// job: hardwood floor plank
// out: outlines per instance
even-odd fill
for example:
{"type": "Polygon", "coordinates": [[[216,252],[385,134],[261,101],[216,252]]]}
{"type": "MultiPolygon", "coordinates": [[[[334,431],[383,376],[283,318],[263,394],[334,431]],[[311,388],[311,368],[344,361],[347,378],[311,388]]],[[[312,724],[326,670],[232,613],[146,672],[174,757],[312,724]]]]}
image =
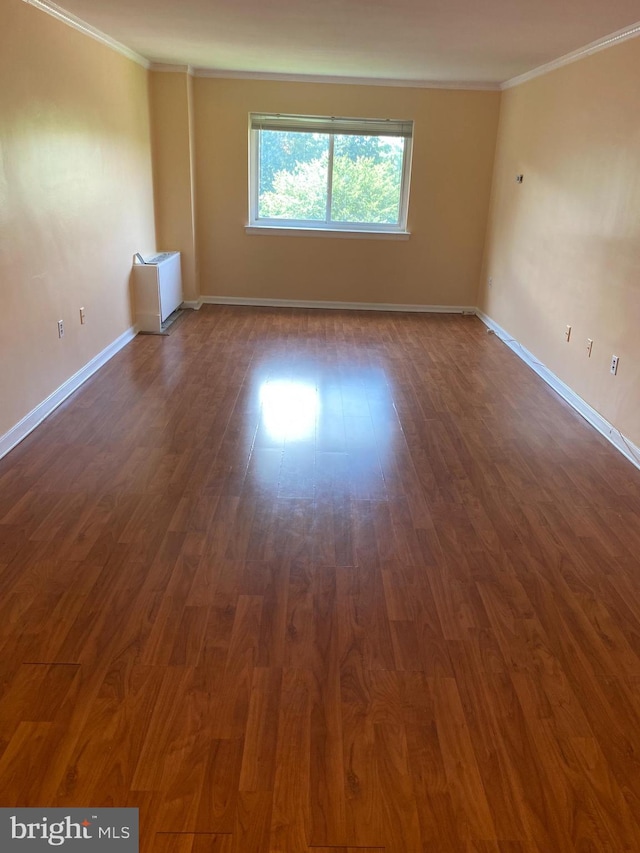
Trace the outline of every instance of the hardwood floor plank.
{"type": "Polygon", "coordinates": [[[276,768],[276,756],[278,725],[278,718],[281,700],[282,669],[256,667],[253,671],[248,717],[244,741],[244,748],[239,785],[239,790],[244,793],[273,791],[276,768]]]}
{"type": "Polygon", "coordinates": [[[227,656],[226,664],[219,694],[214,697],[214,732],[220,739],[236,739],[244,736],[248,718],[252,679],[257,655],[257,646],[259,642],[262,596],[239,596],[227,656]]]}
{"type": "Polygon", "coordinates": [[[319,567],[314,570],[313,592],[314,657],[311,662],[312,689],[311,698],[311,714],[310,791],[310,841],[314,844],[341,844],[346,836],[345,772],[344,768],[340,676],[336,569],[319,567]]]}
{"type": "Polygon", "coordinates": [[[79,665],[21,664],[19,669],[8,690],[0,700],[0,737],[9,738],[19,723],[24,721],[33,722],[53,722],[78,675],[79,665]]]}
{"type": "Polygon", "coordinates": [[[345,779],[346,819],[346,839],[351,845],[366,846],[382,838],[381,793],[376,760],[374,719],[372,713],[371,675],[366,666],[366,640],[363,626],[358,617],[355,597],[349,594],[349,575],[353,575],[353,570],[345,569],[338,573],[337,595],[341,706],[342,710],[343,756],[345,779]]]}
{"type": "Polygon", "coordinates": [[[39,805],[40,776],[47,767],[46,760],[53,724],[49,722],[20,722],[5,747],[0,760],[0,801],[7,807],[35,807],[39,805]]]}
{"type": "Polygon", "coordinates": [[[434,713],[446,776],[451,793],[452,804],[456,812],[459,825],[458,831],[461,837],[473,840],[490,841],[496,840],[496,832],[478,767],[477,758],[472,744],[457,685],[453,678],[433,679],[430,684],[433,699],[434,713]]]}
{"type": "Polygon", "coordinates": [[[465,843],[459,833],[459,823],[455,815],[435,718],[435,710],[432,696],[427,680],[421,673],[400,673],[399,677],[404,725],[407,743],[408,764],[411,775],[424,849],[452,853],[463,848],[465,843]]]}
{"type": "Polygon", "coordinates": [[[314,550],[314,520],[315,506],[312,498],[281,498],[274,505],[273,556],[279,560],[311,560],[314,550]]]}
{"type": "MultiPolygon", "coordinates": [[[[179,731],[181,719],[186,715],[190,688],[194,681],[195,675],[193,669],[179,668],[162,668],[163,678],[148,726],[142,749],[132,782],[132,788],[137,791],[162,791],[162,779],[174,732],[179,731]]],[[[206,697],[202,697],[203,709],[198,716],[205,716],[207,709],[206,697]]]]}
{"type": "Polygon", "coordinates": [[[216,834],[170,833],[156,833],[153,839],[153,846],[148,848],[156,853],[233,853],[233,839],[231,835],[216,834]]]}
{"type": "Polygon", "coordinates": [[[273,793],[273,808],[271,817],[270,846],[271,853],[286,853],[290,850],[303,850],[308,845],[309,827],[309,799],[311,700],[311,682],[309,673],[304,670],[286,668],[283,673],[281,709],[278,724],[278,735],[276,755],[276,770],[273,793]]]}
{"type": "Polygon", "coordinates": [[[63,806],[83,801],[96,805],[112,806],[125,801],[133,785],[133,779],[160,690],[163,672],[160,668],[121,665],[115,665],[108,671],[92,704],[90,713],[72,751],[56,795],[56,805],[63,806]]]}
{"type": "Polygon", "coordinates": [[[205,753],[207,760],[204,779],[202,783],[198,814],[194,824],[197,832],[233,833],[240,785],[241,767],[244,744],[243,740],[227,740],[219,741],[202,739],[198,745],[199,750],[205,753]]]}
{"type": "Polygon", "coordinates": [[[410,769],[409,754],[402,706],[401,683],[398,674],[392,671],[376,671],[371,673],[372,681],[372,715],[374,723],[375,751],[381,794],[387,851],[421,852],[422,839],[417,806],[410,769]]]}
{"type": "Polygon", "coordinates": [[[230,845],[230,853],[270,853],[270,834],[273,796],[271,791],[241,791],[238,795],[235,823],[230,845]]]}

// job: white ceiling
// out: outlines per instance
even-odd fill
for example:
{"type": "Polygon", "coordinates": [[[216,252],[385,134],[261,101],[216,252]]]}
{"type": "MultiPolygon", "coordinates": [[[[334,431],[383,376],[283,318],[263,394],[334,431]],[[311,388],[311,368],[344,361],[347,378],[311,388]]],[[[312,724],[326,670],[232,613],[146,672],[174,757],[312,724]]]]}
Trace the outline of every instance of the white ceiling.
{"type": "Polygon", "coordinates": [[[640,0],[61,0],[65,10],[151,61],[206,69],[253,73],[335,76],[423,82],[497,84],[530,71],[637,22],[640,17],[640,0]]]}

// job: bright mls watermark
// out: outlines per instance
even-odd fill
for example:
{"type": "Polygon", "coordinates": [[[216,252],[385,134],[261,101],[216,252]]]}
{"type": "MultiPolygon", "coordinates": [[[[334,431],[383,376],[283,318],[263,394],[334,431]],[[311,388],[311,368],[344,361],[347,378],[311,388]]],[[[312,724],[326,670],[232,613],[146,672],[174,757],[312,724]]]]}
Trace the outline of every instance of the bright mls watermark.
{"type": "Polygon", "coordinates": [[[5,853],[36,853],[58,849],[74,853],[139,853],[138,826],[139,817],[137,808],[74,808],[70,809],[54,808],[0,808],[0,852],[5,853]]]}

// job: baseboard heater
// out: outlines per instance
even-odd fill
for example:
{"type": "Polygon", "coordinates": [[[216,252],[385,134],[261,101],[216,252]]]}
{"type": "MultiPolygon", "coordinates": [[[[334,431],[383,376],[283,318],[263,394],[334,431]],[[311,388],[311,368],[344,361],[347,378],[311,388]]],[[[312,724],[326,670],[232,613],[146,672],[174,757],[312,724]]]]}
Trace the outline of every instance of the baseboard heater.
{"type": "Polygon", "coordinates": [[[143,332],[161,334],[166,320],[181,304],[183,300],[181,275],[180,252],[163,252],[158,254],[144,257],[138,253],[134,258],[133,277],[136,323],[139,331],[143,332]]]}

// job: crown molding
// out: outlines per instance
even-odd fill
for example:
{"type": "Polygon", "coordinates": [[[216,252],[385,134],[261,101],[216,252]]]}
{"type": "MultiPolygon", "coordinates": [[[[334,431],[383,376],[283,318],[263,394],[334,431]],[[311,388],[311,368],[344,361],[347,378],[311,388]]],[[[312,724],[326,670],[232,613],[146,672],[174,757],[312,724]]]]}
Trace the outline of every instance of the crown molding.
{"type": "Polygon", "coordinates": [[[26,4],[34,7],[50,15],[60,21],[114,50],[147,69],[150,67],[150,62],[142,56],[74,15],[65,10],[49,0],[23,0],[26,4]]]}
{"type": "Polygon", "coordinates": [[[387,78],[373,78],[342,76],[318,75],[308,75],[281,73],[238,71],[221,69],[193,68],[194,77],[252,80],[301,83],[315,83],[353,85],[386,87],[484,91],[500,91],[500,84],[492,82],[412,80],[387,78]]]}
{"type": "Polygon", "coordinates": [[[585,57],[603,50],[627,40],[640,36],[640,21],[632,25],[593,42],[586,46],[576,50],[550,62],[503,82],[499,88],[503,90],[513,88],[538,77],[545,75],[555,70],[570,64],[585,57]]]}
{"type": "Polygon", "coordinates": [[[169,64],[161,62],[151,61],[149,67],[151,71],[163,73],[182,73],[193,77],[194,71],[191,65],[169,64]]]}

